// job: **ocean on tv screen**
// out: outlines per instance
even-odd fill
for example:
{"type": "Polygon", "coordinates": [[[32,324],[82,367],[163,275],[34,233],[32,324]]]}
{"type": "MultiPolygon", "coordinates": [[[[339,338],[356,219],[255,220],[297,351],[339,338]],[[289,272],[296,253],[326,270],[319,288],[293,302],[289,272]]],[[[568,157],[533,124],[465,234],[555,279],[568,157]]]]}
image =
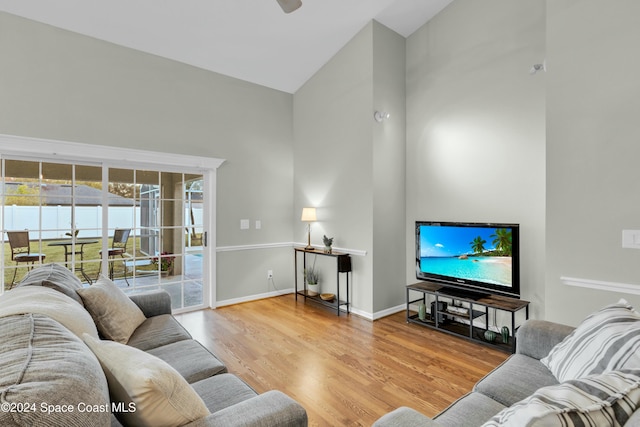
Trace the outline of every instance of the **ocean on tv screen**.
{"type": "Polygon", "coordinates": [[[422,272],[432,274],[494,284],[511,287],[512,273],[512,268],[511,257],[486,257],[465,256],[461,257],[422,257],[420,268],[422,272]]]}

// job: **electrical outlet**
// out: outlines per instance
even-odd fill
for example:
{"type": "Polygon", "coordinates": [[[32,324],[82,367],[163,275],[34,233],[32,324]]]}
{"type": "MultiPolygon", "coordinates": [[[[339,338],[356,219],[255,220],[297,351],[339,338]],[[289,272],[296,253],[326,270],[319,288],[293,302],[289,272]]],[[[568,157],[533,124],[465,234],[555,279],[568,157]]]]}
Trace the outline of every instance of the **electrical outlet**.
{"type": "Polygon", "coordinates": [[[267,279],[272,279],[273,277],[273,272],[272,270],[268,270],[267,275],[267,279]]]}

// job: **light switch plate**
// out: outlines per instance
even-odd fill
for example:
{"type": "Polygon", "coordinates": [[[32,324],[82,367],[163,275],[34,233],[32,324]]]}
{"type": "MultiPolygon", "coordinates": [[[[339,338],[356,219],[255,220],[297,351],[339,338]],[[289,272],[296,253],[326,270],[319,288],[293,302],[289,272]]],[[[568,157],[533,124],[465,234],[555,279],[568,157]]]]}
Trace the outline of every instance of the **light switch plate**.
{"type": "Polygon", "coordinates": [[[625,248],[640,249],[640,230],[622,230],[622,247],[625,248]]]}
{"type": "Polygon", "coordinates": [[[241,219],[240,222],[240,228],[241,230],[245,230],[250,228],[250,223],[249,219],[241,219]]]}

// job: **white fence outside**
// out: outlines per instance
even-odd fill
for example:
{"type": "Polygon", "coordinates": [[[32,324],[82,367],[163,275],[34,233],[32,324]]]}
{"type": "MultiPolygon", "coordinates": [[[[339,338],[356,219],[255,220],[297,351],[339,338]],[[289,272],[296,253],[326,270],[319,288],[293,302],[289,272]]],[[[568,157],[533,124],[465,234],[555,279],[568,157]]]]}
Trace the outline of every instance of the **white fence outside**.
{"type": "MultiPolygon", "coordinates": [[[[70,206],[22,206],[12,205],[3,207],[4,231],[30,230],[30,239],[36,239],[40,238],[44,240],[51,239],[69,238],[64,234],[71,231],[72,225],[70,206]],[[40,224],[40,209],[42,209],[41,222],[40,224]],[[38,230],[42,230],[39,236],[38,230]]],[[[75,223],[76,229],[80,230],[78,236],[82,238],[100,238],[102,227],[102,206],[77,206],[75,210],[75,223]]],[[[134,224],[140,224],[140,207],[109,207],[108,212],[108,227],[111,231],[116,228],[134,228],[134,224]]]]}
{"type": "MultiPolygon", "coordinates": [[[[30,230],[30,239],[35,240],[40,238],[44,240],[69,238],[64,234],[72,230],[71,211],[71,206],[25,206],[12,205],[4,206],[1,212],[4,220],[2,223],[5,231],[30,230]],[[42,209],[42,223],[40,223],[40,209],[42,209]],[[41,236],[37,233],[41,229],[41,236]]],[[[102,206],[77,206],[75,210],[75,227],[79,230],[78,238],[101,238],[102,228],[102,206]]],[[[141,211],[139,207],[128,207],[108,207],[108,229],[113,230],[117,228],[134,229],[140,226],[140,219],[141,211]]],[[[201,207],[194,207],[192,211],[195,223],[196,232],[202,232],[203,212],[201,207]]],[[[187,209],[183,217],[190,223],[191,212],[187,209]]],[[[191,224],[188,229],[191,231],[191,224]]],[[[4,234],[1,239],[5,238],[4,234]]]]}

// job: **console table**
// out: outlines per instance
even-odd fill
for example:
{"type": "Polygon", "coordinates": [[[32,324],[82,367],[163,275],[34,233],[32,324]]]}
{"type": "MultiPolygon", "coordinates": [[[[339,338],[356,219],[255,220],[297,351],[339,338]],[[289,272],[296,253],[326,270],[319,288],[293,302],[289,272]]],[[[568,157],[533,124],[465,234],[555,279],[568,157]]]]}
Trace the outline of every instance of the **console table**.
{"type": "Polygon", "coordinates": [[[431,282],[422,282],[406,286],[406,310],[407,322],[418,324],[436,329],[451,334],[459,336],[512,353],[516,350],[515,334],[517,327],[515,317],[517,312],[524,310],[525,314],[525,321],[529,316],[529,301],[512,298],[491,294],[474,294],[467,292],[459,292],[455,289],[431,282]],[[502,338],[500,332],[496,332],[496,339],[490,342],[485,339],[484,334],[489,326],[489,309],[508,312],[511,316],[510,337],[505,343],[502,338]],[[424,320],[420,319],[418,313],[410,312],[410,304],[419,303],[420,302],[432,308],[436,312],[427,313],[424,320]],[[474,326],[474,319],[485,316],[485,328],[474,326]],[[421,298],[410,300],[410,291],[421,293],[421,298]],[[441,306],[443,302],[447,302],[447,307],[441,306]],[[466,304],[461,310],[462,303],[466,304]],[[431,301],[435,303],[430,306],[431,301]],[[455,307],[453,311],[450,307],[455,307]]]}
{"type": "Polygon", "coordinates": [[[298,295],[304,296],[305,301],[310,300],[335,309],[339,317],[342,306],[346,309],[347,315],[350,311],[349,273],[351,272],[351,259],[349,254],[337,252],[333,251],[330,253],[315,249],[308,250],[303,248],[294,248],[295,296],[297,301],[298,295]],[[306,271],[307,259],[307,255],[331,257],[335,259],[336,263],[336,288],[337,286],[336,296],[333,301],[325,301],[318,295],[311,295],[308,291],[307,287],[306,276],[304,277],[302,289],[298,290],[298,255],[302,253],[303,265],[303,272],[306,271]],[[340,283],[340,273],[346,273],[346,296],[341,300],[340,283]]]}

